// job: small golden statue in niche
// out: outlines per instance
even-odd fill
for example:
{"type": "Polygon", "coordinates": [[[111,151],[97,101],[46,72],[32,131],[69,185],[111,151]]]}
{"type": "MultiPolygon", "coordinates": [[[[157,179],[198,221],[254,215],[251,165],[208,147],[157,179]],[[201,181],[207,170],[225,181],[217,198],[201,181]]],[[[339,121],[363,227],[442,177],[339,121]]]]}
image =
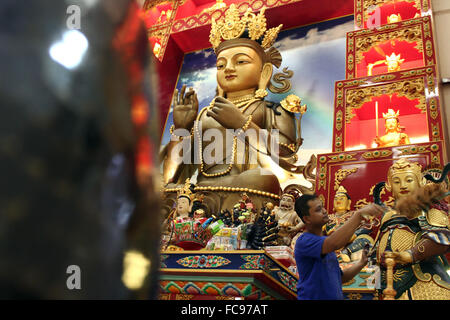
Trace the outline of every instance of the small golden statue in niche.
{"type": "Polygon", "coordinates": [[[385,120],[385,135],[379,137],[377,136],[374,140],[378,147],[388,147],[409,144],[411,143],[407,134],[401,132],[404,128],[400,126],[398,116],[399,118],[399,109],[396,113],[393,109],[388,109],[388,113],[383,113],[383,117],[385,120]]]}
{"type": "Polygon", "coordinates": [[[401,65],[405,60],[406,59],[401,59],[401,54],[398,54],[398,55],[393,52],[390,56],[386,55],[386,58],[382,60],[379,60],[373,63],[369,64],[368,64],[367,68],[368,72],[368,76],[372,76],[373,74],[373,68],[378,65],[385,64],[387,67],[387,71],[389,72],[393,72],[400,71],[401,69],[401,65]]]}
{"type": "Polygon", "coordinates": [[[387,23],[396,23],[402,21],[402,18],[400,14],[392,14],[387,17],[387,23]]]}

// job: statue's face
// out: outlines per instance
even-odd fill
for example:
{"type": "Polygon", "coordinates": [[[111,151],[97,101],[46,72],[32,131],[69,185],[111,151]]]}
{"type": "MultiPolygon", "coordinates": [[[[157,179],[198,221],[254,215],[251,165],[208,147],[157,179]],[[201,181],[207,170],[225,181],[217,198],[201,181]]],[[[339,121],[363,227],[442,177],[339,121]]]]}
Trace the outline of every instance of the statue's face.
{"type": "Polygon", "coordinates": [[[391,188],[392,193],[395,199],[398,199],[407,195],[414,191],[420,187],[419,181],[417,177],[414,173],[406,171],[400,171],[393,174],[390,180],[391,188]]]}
{"type": "Polygon", "coordinates": [[[337,193],[335,196],[334,201],[334,208],[336,212],[348,211],[350,201],[345,194],[341,193],[337,193]]]}
{"type": "Polygon", "coordinates": [[[177,208],[177,214],[180,216],[188,216],[189,213],[191,208],[190,207],[190,200],[185,197],[181,197],[177,199],[177,205],[176,210],[177,208]]]}
{"type": "Polygon", "coordinates": [[[294,204],[295,204],[292,198],[288,196],[283,196],[280,201],[280,208],[286,211],[289,211],[294,210],[294,204]]]}
{"type": "Polygon", "coordinates": [[[401,21],[401,20],[400,16],[396,14],[393,14],[389,16],[388,17],[387,19],[388,23],[395,23],[401,21]]]}
{"type": "Polygon", "coordinates": [[[397,129],[398,123],[396,119],[394,118],[389,118],[391,119],[386,119],[385,123],[386,131],[390,132],[398,130],[397,129]]]}
{"type": "Polygon", "coordinates": [[[389,72],[391,72],[398,71],[400,66],[399,63],[399,61],[395,60],[391,60],[387,61],[387,67],[389,72]]]}
{"type": "Polygon", "coordinates": [[[256,51],[248,47],[241,46],[239,47],[234,47],[226,49],[220,52],[218,56],[216,65],[217,67],[217,79],[218,83],[225,93],[234,92],[253,88],[257,89],[261,76],[262,68],[263,64],[261,59],[256,51]]]}

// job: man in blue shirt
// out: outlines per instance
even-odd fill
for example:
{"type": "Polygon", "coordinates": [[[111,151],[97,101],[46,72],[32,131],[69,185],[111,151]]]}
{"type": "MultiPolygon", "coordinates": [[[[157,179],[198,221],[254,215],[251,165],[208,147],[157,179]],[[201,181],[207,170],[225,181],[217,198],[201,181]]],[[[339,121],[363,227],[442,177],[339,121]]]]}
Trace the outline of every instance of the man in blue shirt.
{"type": "Polygon", "coordinates": [[[294,252],[299,276],[299,281],[297,285],[298,300],[332,300],[343,299],[342,284],[352,279],[364,267],[367,262],[367,255],[363,253],[362,258],[351,267],[342,271],[339,266],[335,251],[345,246],[364,218],[368,216],[372,216],[381,215],[383,212],[380,206],[373,204],[366,206],[355,212],[347,222],[327,237],[323,235],[323,227],[328,221],[328,214],[321,201],[316,195],[303,195],[295,202],[295,211],[305,224],[306,231],[299,237],[296,243],[294,252]]]}

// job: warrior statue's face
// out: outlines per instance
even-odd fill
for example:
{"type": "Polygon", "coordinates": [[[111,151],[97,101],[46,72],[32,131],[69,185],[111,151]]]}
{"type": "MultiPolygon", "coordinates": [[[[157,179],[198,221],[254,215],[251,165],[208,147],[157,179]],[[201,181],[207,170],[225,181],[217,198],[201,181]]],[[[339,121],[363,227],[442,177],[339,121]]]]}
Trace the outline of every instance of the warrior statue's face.
{"type": "Polygon", "coordinates": [[[186,217],[188,216],[191,209],[191,207],[189,199],[185,197],[179,197],[177,200],[177,206],[176,208],[178,216],[186,217]]]}
{"type": "Polygon", "coordinates": [[[217,81],[221,88],[227,93],[250,89],[252,88],[257,89],[261,77],[262,67],[263,65],[262,60],[256,51],[249,47],[242,46],[238,46],[222,50],[217,57],[217,81]]]}
{"type": "Polygon", "coordinates": [[[392,193],[395,199],[399,199],[399,198],[407,195],[414,191],[420,187],[420,183],[417,177],[414,173],[406,171],[393,172],[390,182],[392,190],[392,193]]]}
{"type": "Polygon", "coordinates": [[[335,195],[334,202],[334,210],[337,212],[341,212],[348,211],[350,208],[350,201],[344,193],[338,193],[335,195]]]}

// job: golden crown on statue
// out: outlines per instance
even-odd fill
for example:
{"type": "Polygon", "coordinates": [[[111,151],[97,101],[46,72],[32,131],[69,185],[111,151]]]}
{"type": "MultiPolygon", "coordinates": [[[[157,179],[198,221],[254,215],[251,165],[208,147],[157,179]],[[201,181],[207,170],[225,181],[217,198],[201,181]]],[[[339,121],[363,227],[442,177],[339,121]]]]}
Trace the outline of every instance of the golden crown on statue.
{"type": "Polygon", "coordinates": [[[406,59],[401,59],[401,54],[396,55],[394,52],[390,55],[391,56],[386,55],[386,61],[389,62],[393,62],[397,61],[399,64],[404,62],[405,60],[406,59]]]}
{"type": "Polygon", "coordinates": [[[389,168],[388,175],[391,176],[396,173],[403,172],[409,172],[413,173],[421,182],[422,176],[422,167],[419,163],[415,162],[411,162],[407,160],[403,158],[397,161],[389,168]]]}
{"type": "Polygon", "coordinates": [[[183,188],[179,189],[177,193],[177,198],[184,197],[188,198],[191,201],[193,201],[195,197],[195,195],[191,190],[191,185],[189,177],[187,180],[186,178],[185,186],[184,184],[183,188]]]}
{"type": "Polygon", "coordinates": [[[396,113],[393,109],[388,109],[388,112],[387,113],[383,113],[383,118],[387,120],[388,119],[398,119],[399,115],[399,109],[396,113]]]}
{"type": "Polygon", "coordinates": [[[236,39],[241,37],[247,29],[248,31],[248,38],[252,40],[259,41],[264,34],[261,45],[265,50],[271,47],[275,41],[283,25],[281,24],[277,27],[267,29],[266,19],[264,13],[266,8],[264,6],[256,16],[249,7],[241,18],[239,11],[233,3],[226,12],[225,15],[225,19],[217,21],[212,17],[212,22],[210,36],[210,42],[215,50],[219,46],[222,41],[236,39]]]}
{"type": "Polygon", "coordinates": [[[348,194],[347,190],[341,185],[340,187],[339,185],[338,191],[337,189],[336,195],[340,193],[343,194],[348,194]]]}

